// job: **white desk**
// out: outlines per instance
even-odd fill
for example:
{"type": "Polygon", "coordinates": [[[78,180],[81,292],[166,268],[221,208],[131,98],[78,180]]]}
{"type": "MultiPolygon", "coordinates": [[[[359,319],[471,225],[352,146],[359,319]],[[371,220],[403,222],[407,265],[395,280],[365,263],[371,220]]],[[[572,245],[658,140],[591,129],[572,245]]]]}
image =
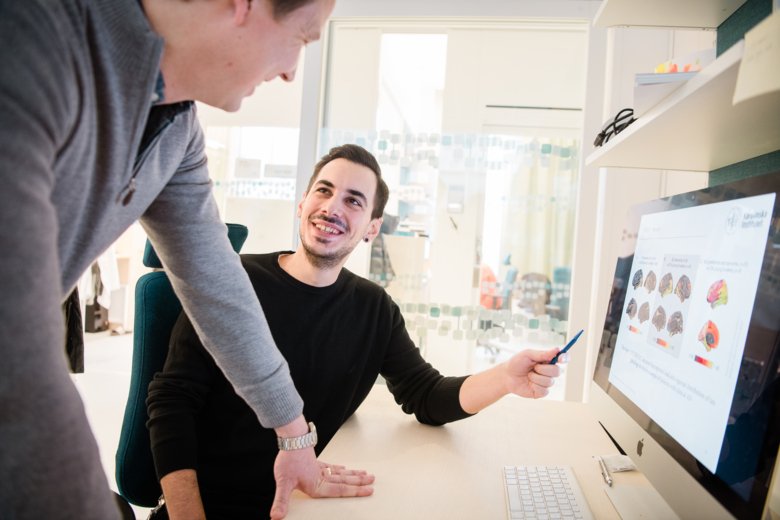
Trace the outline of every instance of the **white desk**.
{"type": "MultiPolygon", "coordinates": [[[[474,417],[438,428],[423,425],[401,411],[384,385],[378,385],[352,418],[342,428],[321,455],[321,460],[371,472],[376,476],[374,496],[361,498],[313,500],[298,492],[294,494],[288,519],[506,519],[501,468],[506,464],[566,464],[572,466],[595,517],[599,519],[618,519],[618,515],[604,491],[605,485],[592,455],[617,453],[615,448],[585,405],[580,403],[530,400],[509,396],[474,417]]],[[[645,478],[637,472],[614,475],[616,484],[649,486],[645,478]]]]}

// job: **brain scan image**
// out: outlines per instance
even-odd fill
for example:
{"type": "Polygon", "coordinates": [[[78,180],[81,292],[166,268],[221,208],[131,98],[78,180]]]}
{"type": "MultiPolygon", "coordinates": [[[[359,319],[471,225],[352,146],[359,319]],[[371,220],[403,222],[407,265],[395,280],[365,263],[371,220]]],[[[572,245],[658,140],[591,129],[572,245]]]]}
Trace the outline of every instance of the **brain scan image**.
{"type": "Polygon", "coordinates": [[[656,287],[657,282],[655,273],[651,270],[647,275],[645,280],[644,285],[648,292],[652,292],[656,287]]]}
{"type": "Polygon", "coordinates": [[[666,323],[666,313],[665,309],[660,305],[655,311],[651,322],[656,328],[658,331],[662,330],[666,323]]]}
{"type": "Polygon", "coordinates": [[[713,283],[709,288],[707,294],[707,301],[713,309],[720,305],[725,305],[728,301],[728,292],[725,280],[721,279],[713,283]]]}
{"type": "Polygon", "coordinates": [[[675,287],[674,294],[678,296],[681,302],[683,302],[690,297],[691,293],[691,281],[687,275],[682,275],[679,279],[675,287]]]}
{"type": "Polygon", "coordinates": [[[636,299],[632,298],[627,305],[626,314],[632,319],[636,316],[637,312],[637,304],[636,299]]]}
{"type": "Polygon", "coordinates": [[[683,333],[683,314],[679,311],[675,311],[670,317],[667,326],[667,330],[671,336],[683,333]]]}
{"type": "Polygon", "coordinates": [[[666,273],[661,279],[659,285],[659,291],[662,296],[665,296],[672,293],[673,287],[673,278],[671,273],[666,273]]]}
{"type": "Polygon", "coordinates": [[[714,322],[708,320],[701,329],[698,335],[698,339],[704,346],[708,352],[718,347],[719,339],[719,331],[714,322]]]}
{"type": "Polygon", "coordinates": [[[643,280],[643,273],[642,269],[638,269],[640,270],[637,270],[632,279],[632,285],[634,289],[635,289],[641,285],[643,280]]]}
{"type": "Polygon", "coordinates": [[[640,323],[644,323],[649,319],[650,307],[648,302],[644,302],[639,308],[638,313],[638,318],[640,323]]]}

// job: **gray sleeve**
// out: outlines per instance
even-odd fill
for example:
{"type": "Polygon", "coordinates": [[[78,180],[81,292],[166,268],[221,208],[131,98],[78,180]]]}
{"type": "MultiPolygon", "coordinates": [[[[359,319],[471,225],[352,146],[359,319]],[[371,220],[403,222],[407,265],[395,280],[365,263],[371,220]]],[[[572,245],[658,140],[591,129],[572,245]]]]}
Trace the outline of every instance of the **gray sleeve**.
{"type": "Polygon", "coordinates": [[[188,151],[178,171],[143,216],[141,220],[171,279],[173,286],[204,345],[239,394],[255,412],[263,426],[271,428],[286,424],[302,414],[303,404],[293,384],[286,361],[277,349],[261,307],[239,258],[230,245],[225,226],[220,220],[207,171],[202,130],[195,119],[194,109],[184,121],[190,121],[188,151]]]}
{"type": "Polygon", "coordinates": [[[90,429],[82,402],[68,373],[64,353],[64,329],[60,307],[62,294],[57,245],[57,216],[50,197],[54,184],[53,166],[59,146],[67,139],[68,120],[72,120],[73,94],[63,86],[73,79],[64,43],[53,20],[64,15],[50,2],[43,9],[37,1],[0,0],[0,186],[0,284],[4,296],[0,301],[0,476],[0,515],[4,518],[119,518],[119,513],[111,497],[95,439],[90,429]]]}

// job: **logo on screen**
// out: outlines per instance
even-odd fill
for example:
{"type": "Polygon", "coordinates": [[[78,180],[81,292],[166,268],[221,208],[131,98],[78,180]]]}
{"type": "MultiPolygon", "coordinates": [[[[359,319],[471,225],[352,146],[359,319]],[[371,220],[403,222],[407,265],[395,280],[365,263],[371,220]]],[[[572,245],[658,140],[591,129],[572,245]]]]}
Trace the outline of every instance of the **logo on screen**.
{"type": "Polygon", "coordinates": [[[734,207],[729,212],[725,222],[725,232],[728,234],[733,234],[737,229],[739,225],[741,218],[741,211],[739,207],[734,207]]]}

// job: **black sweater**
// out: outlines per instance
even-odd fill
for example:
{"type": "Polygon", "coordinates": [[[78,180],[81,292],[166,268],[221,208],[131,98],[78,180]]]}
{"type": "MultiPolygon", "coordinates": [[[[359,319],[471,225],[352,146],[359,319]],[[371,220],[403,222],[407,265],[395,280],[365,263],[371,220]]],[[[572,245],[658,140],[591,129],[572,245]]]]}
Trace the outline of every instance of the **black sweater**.
{"type": "MultiPolygon", "coordinates": [[[[291,277],[278,264],[279,253],[243,256],[242,261],[265,312],[274,340],[289,364],[294,383],[304,402],[304,416],[317,425],[319,441],[315,449],[318,455],[342,425],[357,409],[381,373],[401,408],[424,424],[439,425],[469,416],[459,405],[459,390],[465,377],[445,377],[425,362],[407,332],[399,309],[382,288],[343,269],[334,285],[321,288],[309,286],[291,277]]],[[[190,322],[183,313],[173,331],[169,353],[163,372],[156,375],[148,390],[149,426],[157,474],[161,477],[178,469],[195,469],[208,518],[267,518],[274,494],[273,465],[277,452],[275,431],[262,428],[253,412],[236,393],[201,344],[190,322]]]]}

